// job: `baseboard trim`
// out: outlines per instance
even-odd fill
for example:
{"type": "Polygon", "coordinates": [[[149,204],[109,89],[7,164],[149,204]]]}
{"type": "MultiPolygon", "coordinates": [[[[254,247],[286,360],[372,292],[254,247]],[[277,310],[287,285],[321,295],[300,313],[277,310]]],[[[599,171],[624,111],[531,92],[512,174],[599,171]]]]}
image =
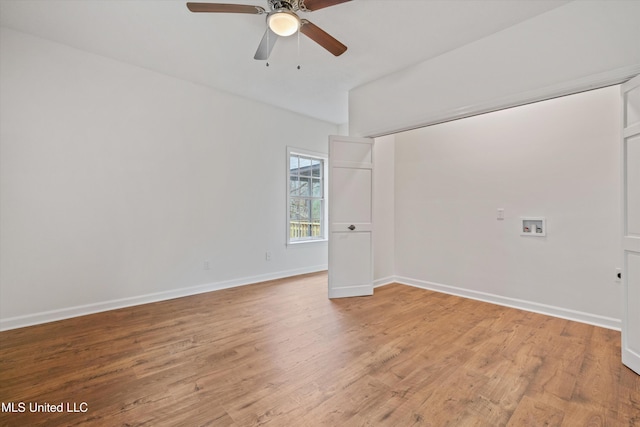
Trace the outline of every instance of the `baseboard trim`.
{"type": "Polygon", "coordinates": [[[343,298],[361,296],[368,296],[373,295],[373,287],[370,285],[358,285],[356,286],[351,286],[333,289],[329,289],[328,295],[330,299],[335,298],[343,298]]]}
{"type": "Polygon", "coordinates": [[[225,289],[253,284],[295,276],[323,271],[327,271],[327,265],[319,265],[304,268],[275,272],[218,282],[154,293],[77,306],[9,318],[0,319],[0,331],[15,329],[40,324],[86,315],[117,309],[189,296],[225,289]]]}
{"type": "Polygon", "coordinates": [[[428,290],[449,294],[472,299],[504,306],[551,316],[588,324],[609,329],[621,331],[621,319],[617,319],[560,307],[554,306],[523,300],[482,292],[406,277],[396,276],[394,282],[401,284],[428,290]]]}
{"type": "Polygon", "coordinates": [[[386,277],[374,280],[373,285],[374,289],[383,286],[396,282],[395,277],[393,276],[388,276],[386,277]]]}
{"type": "MultiPolygon", "coordinates": [[[[0,331],[9,330],[112,310],[178,298],[225,289],[253,284],[306,274],[315,273],[328,270],[326,264],[304,268],[270,273],[161,292],[60,309],[3,319],[0,319],[0,331]]],[[[621,319],[617,319],[539,303],[496,295],[422,280],[399,276],[388,276],[374,281],[374,288],[396,283],[419,288],[458,296],[518,309],[529,311],[593,325],[619,331],[621,330],[621,319]]],[[[339,296],[348,296],[349,291],[342,295],[342,291],[339,296]]]]}

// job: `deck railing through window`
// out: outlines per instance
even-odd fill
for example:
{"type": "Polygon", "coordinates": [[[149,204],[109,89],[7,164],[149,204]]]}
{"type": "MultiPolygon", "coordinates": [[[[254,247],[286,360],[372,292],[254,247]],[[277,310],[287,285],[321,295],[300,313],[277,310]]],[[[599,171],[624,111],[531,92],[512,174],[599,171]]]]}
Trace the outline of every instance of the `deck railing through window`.
{"type": "Polygon", "coordinates": [[[321,237],[321,226],[320,222],[299,221],[295,221],[291,220],[290,223],[290,235],[291,239],[301,238],[316,237],[321,237]]]}

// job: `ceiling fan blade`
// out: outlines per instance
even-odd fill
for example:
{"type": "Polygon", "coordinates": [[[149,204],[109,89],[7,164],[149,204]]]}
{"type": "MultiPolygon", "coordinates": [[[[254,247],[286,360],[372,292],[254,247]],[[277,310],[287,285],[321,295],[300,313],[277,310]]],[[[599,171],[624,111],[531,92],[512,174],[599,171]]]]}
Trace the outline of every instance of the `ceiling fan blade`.
{"type": "Polygon", "coordinates": [[[304,7],[309,11],[313,11],[328,7],[347,2],[352,0],[304,0],[304,7]]]}
{"type": "Polygon", "coordinates": [[[339,56],[347,50],[347,46],[346,46],[320,28],[306,19],[302,19],[301,22],[300,32],[301,32],[327,50],[335,56],[339,56]]]}
{"type": "Polygon", "coordinates": [[[224,13],[236,13],[257,14],[261,14],[265,13],[265,9],[259,6],[233,4],[213,3],[207,3],[187,2],[187,8],[192,12],[224,13]]]}
{"type": "Polygon", "coordinates": [[[267,28],[265,32],[258,48],[255,54],[254,59],[259,60],[266,60],[268,59],[278,37],[271,29],[267,28]]]}

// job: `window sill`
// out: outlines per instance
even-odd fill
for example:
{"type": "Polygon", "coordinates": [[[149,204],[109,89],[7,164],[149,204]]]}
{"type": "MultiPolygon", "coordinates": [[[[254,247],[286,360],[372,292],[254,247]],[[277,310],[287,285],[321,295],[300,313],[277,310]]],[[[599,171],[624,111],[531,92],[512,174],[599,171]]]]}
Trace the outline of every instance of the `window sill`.
{"type": "Polygon", "coordinates": [[[328,241],[328,239],[317,239],[315,240],[310,240],[292,241],[288,242],[287,245],[289,247],[301,246],[310,245],[326,244],[328,241]]]}

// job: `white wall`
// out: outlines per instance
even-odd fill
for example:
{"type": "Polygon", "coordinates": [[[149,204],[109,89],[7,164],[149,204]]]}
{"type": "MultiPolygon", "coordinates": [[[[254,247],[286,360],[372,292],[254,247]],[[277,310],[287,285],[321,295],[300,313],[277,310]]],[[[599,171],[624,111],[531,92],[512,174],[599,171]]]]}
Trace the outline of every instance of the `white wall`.
{"type": "Polygon", "coordinates": [[[327,136],[338,131],[336,126],[3,28],[1,33],[0,108],[1,175],[0,320],[5,328],[216,288],[326,268],[327,244],[285,247],[285,169],[286,145],[327,152],[327,136]],[[265,261],[265,250],[272,250],[272,261],[265,261]],[[205,259],[211,261],[211,270],[203,270],[205,259]]]}
{"type": "Polygon", "coordinates": [[[620,98],[619,87],[610,87],[398,134],[395,139],[395,270],[402,282],[617,328],[622,315],[619,284],[615,283],[615,268],[620,266],[619,255],[619,143],[620,98]],[[547,221],[547,237],[520,237],[519,220],[520,216],[544,216],[547,221]],[[497,208],[505,208],[505,220],[497,220],[497,208]]]}
{"type": "Polygon", "coordinates": [[[480,40],[352,90],[349,95],[350,134],[354,136],[376,136],[443,121],[455,117],[462,117],[559,95],[619,82],[625,78],[640,73],[640,1],[594,1],[582,0],[572,2],[480,40]]]}

